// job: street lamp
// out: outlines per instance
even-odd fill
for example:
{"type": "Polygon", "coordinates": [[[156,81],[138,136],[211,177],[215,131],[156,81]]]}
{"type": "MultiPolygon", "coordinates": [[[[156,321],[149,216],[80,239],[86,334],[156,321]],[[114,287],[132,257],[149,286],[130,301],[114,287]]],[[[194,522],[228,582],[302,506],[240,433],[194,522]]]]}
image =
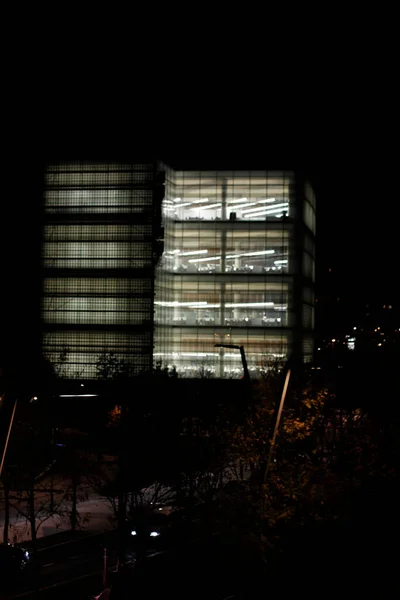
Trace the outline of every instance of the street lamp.
{"type": "Polygon", "coordinates": [[[244,376],[244,378],[249,385],[250,383],[250,379],[244,347],[243,345],[223,344],[215,344],[214,347],[227,348],[236,349],[240,350],[243,368],[244,376]]]}

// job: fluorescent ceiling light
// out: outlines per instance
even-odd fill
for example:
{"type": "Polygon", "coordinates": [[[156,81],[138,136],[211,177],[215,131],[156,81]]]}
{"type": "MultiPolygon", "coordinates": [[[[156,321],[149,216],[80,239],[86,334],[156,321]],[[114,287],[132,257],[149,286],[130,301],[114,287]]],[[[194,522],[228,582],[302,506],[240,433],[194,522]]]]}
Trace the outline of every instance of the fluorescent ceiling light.
{"type": "Polygon", "coordinates": [[[203,198],[205,199],[193,200],[192,201],[193,204],[197,204],[205,202],[207,202],[210,200],[207,198],[203,198]]]}
{"type": "Polygon", "coordinates": [[[192,251],[182,252],[178,250],[177,252],[176,250],[176,254],[180,256],[190,256],[198,254],[207,254],[208,252],[208,250],[202,250],[192,251]]]}
{"type": "Polygon", "coordinates": [[[278,210],[276,209],[281,209],[287,207],[288,205],[287,201],[286,203],[282,203],[270,208],[266,208],[262,209],[263,208],[250,209],[248,212],[247,210],[243,211],[243,215],[245,213],[252,213],[256,212],[260,210],[264,210],[270,212],[275,212],[278,210]]]}
{"type": "MultiPolygon", "coordinates": [[[[210,304],[206,302],[179,302],[175,301],[173,302],[154,302],[157,304],[170,307],[185,307],[203,309],[207,310],[213,308],[220,308],[221,304],[210,304]]],[[[226,303],[225,306],[227,308],[261,308],[274,307],[274,302],[250,302],[248,303],[226,303]]],[[[284,310],[287,308],[281,306],[278,310],[284,310]]]]}
{"type": "Polygon", "coordinates": [[[213,261],[221,259],[221,256],[215,256],[213,257],[209,257],[197,259],[189,259],[189,261],[187,262],[191,263],[202,262],[213,261]]]}
{"type": "Polygon", "coordinates": [[[249,202],[251,203],[247,203],[239,205],[233,207],[229,207],[229,208],[240,209],[244,207],[254,206],[258,203],[256,202],[249,202]]]}
{"type": "Polygon", "coordinates": [[[274,216],[278,218],[282,217],[283,213],[279,211],[285,210],[283,209],[278,209],[277,211],[271,212],[273,211],[265,212],[259,212],[252,214],[247,215],[243,215],[244,218],[248,218],[250,219],[254,217],[264,216],[267,217],[269,216],[274,217],[274,216]],[[275,214],[275,212],[279,212],[279,214],[275,214]]]}
{"type": "Polygon", "coordinates": [[[182,353],[173,352],[172,355],[176,357],[182,356],[191,357],[205,357],[209,356],[212,357],[217,357],[218,353],[217,352],[213,353],[207,352],[180,352],[182,353]]]}
{"type": "Polygon", "coordinates": [[[158,305],[171,307],[182,306],[192,306],[207,305],[207,302],[198,302],[200,301],[195,302],[191,302],[167,301],[155,301],[154,303],[158,305]]]}
{"type": "Polygon", "coordinates": [[[176,208],[177,208],[190,205],[193,203],[190,202],[184,202],[186,203],[177,204],[173,207],[176,208]]]}
{"type": "Polygon", "coordinates": [[[180,202],[183,200],[180,198],[174,198],[174,202],[180,202]]]}
{"type": "Polygon", "coordinates": [[[254,303],[226,303],[225,306],[227,308],[238,308],[245,307],[249,308],[264,307],[273,307],[275,303],[271,302],[256,302],[254,303]]]}
{"type": "Polygon", "coordinates": [[[63,395],[59,395],[59,397],[64,398],[70,398],[87,397],[96,397],[99,395],[97,394],[61,394],[63,395]]]}
{"type": "MultiPolygon", "coordinates": [[[[226,259],[230,259],[234,258],[243,257],[258,256],[275,253],[275,250],[265,250],[263,251],[258,251],[246,253],[234,254],[230,255],[226,255],[226,259]]],[[[221,259],[221,256],[213,256],[204,258],[196,259],[191,259],[187,262],[191,263],[204,262],[213,261],[221,259]]]]}
{"type": "Polygon", "coordinates": [[[278,260],[274,261],[274,264],[284,264],[288,263],[288,260],[286,259],[284,260],[278,260]]]}
{"type": "Polygon", "coordinates": [[[229,259],[233,258],[251,256],[255,256],[262,255],[271,254],[275,253],[275,250],[266,250],[264,251],[258,251],[233,255],[227,255],[226,258],[229,259]]]}
{"type": "Polygon", "coordinates": [[[215,204],[214,204],[202,207],[199,207],[199,210],[205,209],[209,209],[221,206],[221,203],[217,203],[215,204]]]}
{"type": "Polygon", "coordinates": [[[238,203],[245,202],[249,199],[246,198],[239,198],[241,199],[233,200],[228,200],[229,205],[230,204],[234,204],[238,203]]]}

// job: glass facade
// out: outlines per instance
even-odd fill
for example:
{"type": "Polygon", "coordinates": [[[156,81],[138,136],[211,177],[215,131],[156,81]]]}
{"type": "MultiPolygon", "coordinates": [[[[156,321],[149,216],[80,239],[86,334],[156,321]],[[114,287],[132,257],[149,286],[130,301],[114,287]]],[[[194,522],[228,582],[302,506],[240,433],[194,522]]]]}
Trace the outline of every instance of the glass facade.
{"type": "Polygon", "coordinates": [[[198,172],[167,169],[164,201],[162,210],[164,227],[164,252],[157,270],[155,305],[156,322],[155,359],[170,367],[175,366],[181,376],[192,377],[199,373],[224,378],[242,376],[240,352],[233,349],[215,347],[216,344],[244,345],[250,372],[255,376],[266,368],[271,359],[282,359],[295,349],[306,360],[311,359],[314,304],[313,280],[314,269],[315,199],[308,183],[302,188],[292,172],[198,172]]]}
{"type": "Polygon", "coordinates": [[[57,364],[64,353],[63,377],[68,378],[80,377],[86,379],[97,377],[96,362],[102,354],[111,352],[134,373],[151,368],[153,349],[153,321],[154,267],[156,259],[157,215],[157,175],[154,163],[132,164],[63,163],[48,165],[45,178],[45,219],[42,258],[44,273],[44,283],[42,299],[43,351],[53,364],[57,364]]]}

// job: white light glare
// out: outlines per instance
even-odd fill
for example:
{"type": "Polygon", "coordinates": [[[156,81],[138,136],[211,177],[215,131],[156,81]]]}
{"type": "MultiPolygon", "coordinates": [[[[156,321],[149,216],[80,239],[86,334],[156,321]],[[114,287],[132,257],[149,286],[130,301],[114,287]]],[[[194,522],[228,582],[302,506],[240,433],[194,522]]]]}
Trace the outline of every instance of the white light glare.
{"type": "Polygon", "coordinates": [[[180,202],[183,200],[180,198],[174,198],[174,202],[180,202]]]}
{"type": "Polygon", "coordinates": [[[156,537],[160,536],[160,532],[154,531],[150,533],[150,537],[156,537]]]}
{"type": "Polygon", "coordinates": [[[136,530],[132,530],[131,532],[131,536],[136,536],[137,534],[136,530]]]}
{"type": "Polygon", "coordinates": [[[193,203],[189,202],[184,202],[186,203],[177,204],[173,207],[175,208],[178,208],[191,205],[193,203]]]}
{"type": "Polygon", "coordinates": [[[287,264],[288,262],[288,260],[286,259],[282,260],[278,260],[274,261],[274,264],[287,264]]]}

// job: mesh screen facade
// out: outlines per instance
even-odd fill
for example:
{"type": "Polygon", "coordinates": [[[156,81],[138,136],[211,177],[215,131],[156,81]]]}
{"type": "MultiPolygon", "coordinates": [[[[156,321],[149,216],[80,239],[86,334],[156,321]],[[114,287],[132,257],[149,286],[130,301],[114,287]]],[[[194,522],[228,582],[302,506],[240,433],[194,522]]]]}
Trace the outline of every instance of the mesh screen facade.
{"type": "Polygon", "coordinates": [[[224,378],[242,376],[240,352],[232,349],[216,348],[215,344],[244,344],[250,372],[255,376],[265,369],[271,358],[285,358],[290,353],[303,360],[312,360],[312,332],[314,324],[315,198],[310,186],[290,172],[211,172],[175,171],[167,169],[165,195],[163,204],[164,252],[157,271],[155,304],[156,312],[155,359],[170,367],[175,366],[181,376],[194,377],[201,370],[204,374],[224,378]]]}
{"type": "Polygon", "coordinates": [[[44,273],[44,283],[42,301],[43,340],[44,353],[56,366],[64,355],[62,375],[67,378],[77,377],[91,379],[97,376],[96,363],[101,355],[111,352],[134,373],[151,369],[153,350],[153,321],[154,267],[156,259],[155,239],[158,233],[157,203],[158,185],[156,165],[152,163],[134,164],[63,163],[48,165],[45,178],[45,219],[42,258],[44,273]]]}

